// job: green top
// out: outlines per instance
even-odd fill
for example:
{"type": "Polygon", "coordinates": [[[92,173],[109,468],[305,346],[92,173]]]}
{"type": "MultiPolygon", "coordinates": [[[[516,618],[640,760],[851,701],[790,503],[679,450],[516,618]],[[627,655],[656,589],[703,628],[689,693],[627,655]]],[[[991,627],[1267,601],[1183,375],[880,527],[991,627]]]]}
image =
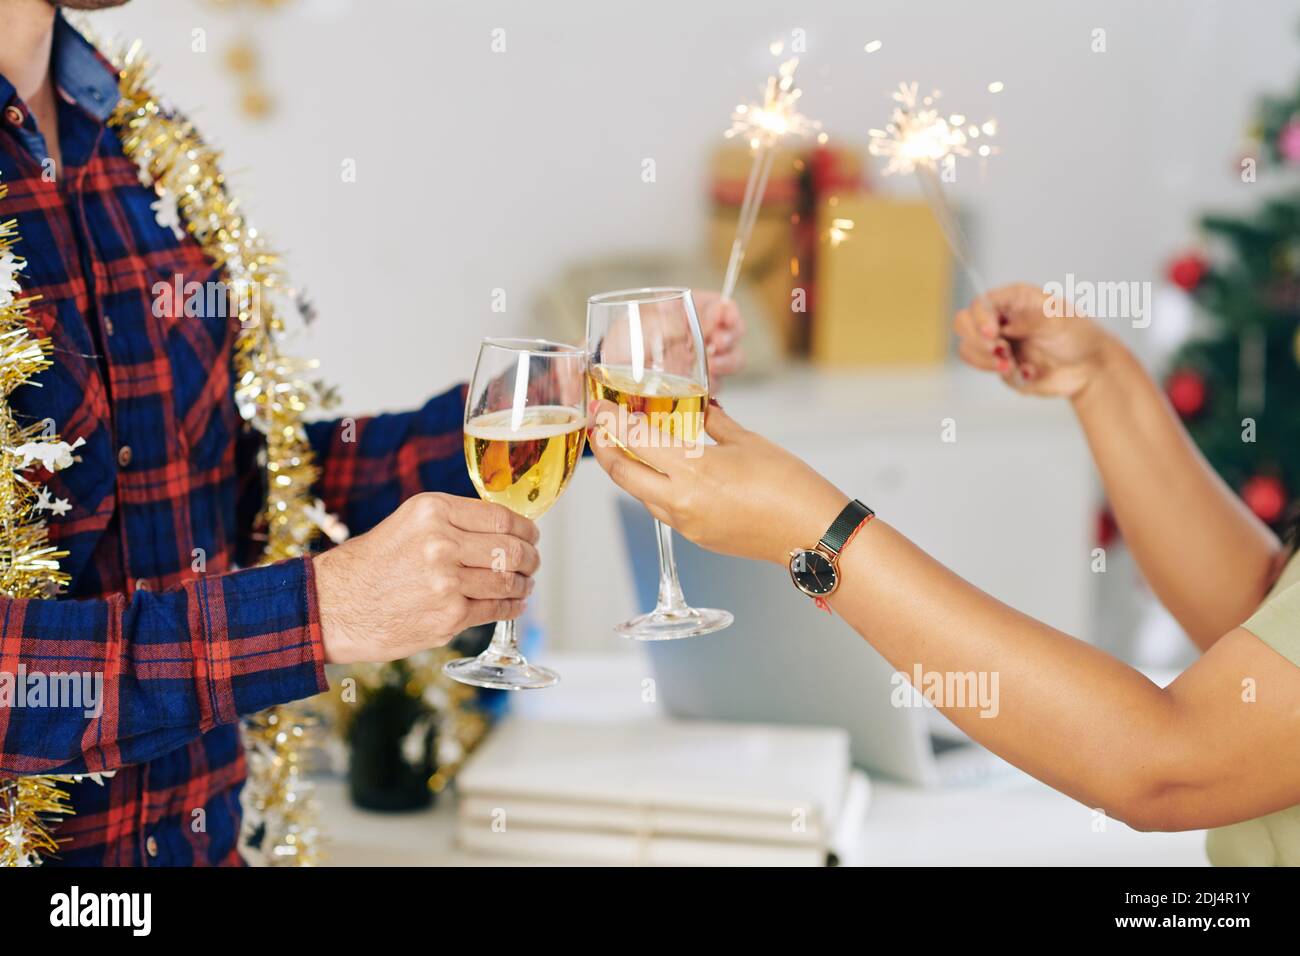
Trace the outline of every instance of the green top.
{"type": "MultiPolygon", "coordinates": [[[[1207,838],[1207,852],[1211,863],[1217,866],[1300,866],[1300,805],[1253,820],[1211,830],[1207,838]]],[[[1281,576],[1263,603],[1242,626],[1296,666],[1300,666],[1300,554],[1289,561],[1281,576]]]]}

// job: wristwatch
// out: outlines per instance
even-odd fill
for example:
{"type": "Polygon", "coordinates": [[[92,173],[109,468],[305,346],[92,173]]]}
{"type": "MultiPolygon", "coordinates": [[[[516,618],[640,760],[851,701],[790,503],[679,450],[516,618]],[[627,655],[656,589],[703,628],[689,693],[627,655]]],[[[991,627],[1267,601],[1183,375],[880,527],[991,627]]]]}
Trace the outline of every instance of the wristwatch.
{"type": "Polygon", "coordinates": [[[798,589],[810,597],[819,600],[833,593],[840,583],[837,565],[840,553],[859,528],[874,516],[874,511],[859,501],[853,500],[845,507],[813,549],[795,549],[790,552],[789,570],[793,582],[798,589]]]}

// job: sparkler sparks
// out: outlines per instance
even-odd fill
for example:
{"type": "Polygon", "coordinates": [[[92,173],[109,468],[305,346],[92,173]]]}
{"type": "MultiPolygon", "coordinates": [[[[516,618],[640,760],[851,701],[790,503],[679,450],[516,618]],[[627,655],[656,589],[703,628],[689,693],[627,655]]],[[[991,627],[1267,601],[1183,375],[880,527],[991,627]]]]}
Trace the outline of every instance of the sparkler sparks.
{"type": "Polygon", "coordinates": [[[806,137],[820,129],[820,124],[798,112],[797,105],[802,92],[795,84],[795,71],[799,58],[792,58],[780,64],[777,74],[769,77],[763,89],[762,103],[740,104],[734,109],[731,118],[732,124],[725,134],[727,138],[741,137],[748,141],[753,150],[774,146],[788,136],[806,137]]]}
{"type": "Polygon", "coordinates": [[[996,152],[996,148],[987,142],[975,142],[989,139],[996,134],[996,121],[991,119],[981,124],[972,123],[963,115],[954,113],[944,117],[936,106],[940,95],[938,91],[923,97],[918,97],[918,85],[904,83],[891,95],[896,105],[885,129],[870,129],[869,153],[887,158],[884,175],[913,172],[920,168],[930,168],[954,162],[956,158],[970,156],[973,152],[985,158],[996,152]]]}
{"type": "MultiPolygon", "coordinates": [[[[895,105],[886,129],[870,129],[869,153],[888,159],[883,174],[915,173],[923,194],[954,256],[964,270],[977,296],[985,296],[986,286],[973,262],[959,218],[945,195],[938,170],[942,165],[945,179],[954,170],[956,159],[976,154],[986,158],[997,151],[988,141],[997,131],[996,121],[991,119],[981,124],[970,123],[963,114],[942,115],[937,106],[938,92],[918,98],[918,85],[903,83],[892,95],[895,105]]],[[[988,85],[990,93],[1001,92],[1004,86],[1000,81],[988,85]]]]}
{"type": "MultiPolygon", "coordinates": [[[[730,299],[739,278],[741,265],[762,203],[773,164],[776,147],[787,137],[805,137],[821,128],[819,123],[801,114],[796,107],[802,92],[795,85],[795,70],[798,64],[798,58],[792,58],[780,64],[777,74],[769,77],[765,85],[762,103],[742,104],[736,107],[731,116],[732,124],[725,134],[727,138],[743,137],[748,141],[753,155],[722,289],[723,299],[730,299]]],[[[770,49],[773,55],[780,55],[781,46],[774,43],[770,49]]],[[[825,133],[818,136],[818,142],[825,142],[825,133]]]]}

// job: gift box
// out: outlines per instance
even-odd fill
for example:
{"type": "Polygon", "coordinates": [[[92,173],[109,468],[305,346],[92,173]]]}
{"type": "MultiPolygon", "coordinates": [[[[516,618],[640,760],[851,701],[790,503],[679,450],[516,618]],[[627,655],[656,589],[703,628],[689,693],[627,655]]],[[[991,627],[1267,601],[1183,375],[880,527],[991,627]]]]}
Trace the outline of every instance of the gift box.
{"type": "Polygon", "coordinates": [[[908,201],[858,193],[829,197],[818,207],[817,307],[811,340],[811,358],[815,363],[830,366],[935,364],[944,361],[948,350],[948,330],[952,293],[952,259],[944,237],[929,207],[923,201],[908,201]]]}
{"type": "MultiPolygon", "coordinates": [[[[762,319],[769,323],[784,354],[807,356],[816,301],[817,209],[830,197],[854,196],[863,188],[864,160],[863,151],[843,146],[776,149],[762,204],[742,263],[741,282],[748,284],[762,305],[762,319]]],[[[728,143],[714,155],[711,174],[712,213],[708,244],[711,262],[719,275],[725,274],[754,153],[745,144],[728,143]]]]}

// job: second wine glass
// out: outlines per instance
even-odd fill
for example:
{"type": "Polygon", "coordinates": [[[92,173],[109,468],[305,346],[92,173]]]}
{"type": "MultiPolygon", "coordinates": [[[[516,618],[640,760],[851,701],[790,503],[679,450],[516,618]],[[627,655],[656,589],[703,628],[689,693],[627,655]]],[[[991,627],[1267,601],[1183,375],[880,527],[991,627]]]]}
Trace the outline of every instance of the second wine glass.
{"type": "MultiPolygon", "coordinates": [[[[584,379],[585,356],[581,348],[540,340],[486,338],[482,343],[465,407],[464,446],[470,477],[481,498],[501,505],[529,519],[535,519],[551,507],[567,487],[583,451],[585,434],[584,379]]],[[[451,661],[444,666],[444,673],[460,682],[481,687],[512,690],[550,687],[560,679],[554,671],[529,663],[521,653],[514,620],[499,621],[489,647],[477,657],[451,661]]]]}
{"type": "MultiPolygon", "coordinates": [[[[683,288],[644,288],[603,293],[587,300],[588,382],[592,397],[616,403],[621,413],[641,413],[648,419],[647,440],[666,440],[697,448],[703,434],[704,413],[709,391],[707,359],[691,291],[683,288]]],[[[674,559],[671,528],[655,520],[660,576],[656,609],[615,626],[616,632],[638,640],[667,640],[701,636],[726,628],[735,620],[728,610],[691,608],[684,599],[674,559]]],[[[623,450],[635,456],[635,446],[623,450]]]]}

